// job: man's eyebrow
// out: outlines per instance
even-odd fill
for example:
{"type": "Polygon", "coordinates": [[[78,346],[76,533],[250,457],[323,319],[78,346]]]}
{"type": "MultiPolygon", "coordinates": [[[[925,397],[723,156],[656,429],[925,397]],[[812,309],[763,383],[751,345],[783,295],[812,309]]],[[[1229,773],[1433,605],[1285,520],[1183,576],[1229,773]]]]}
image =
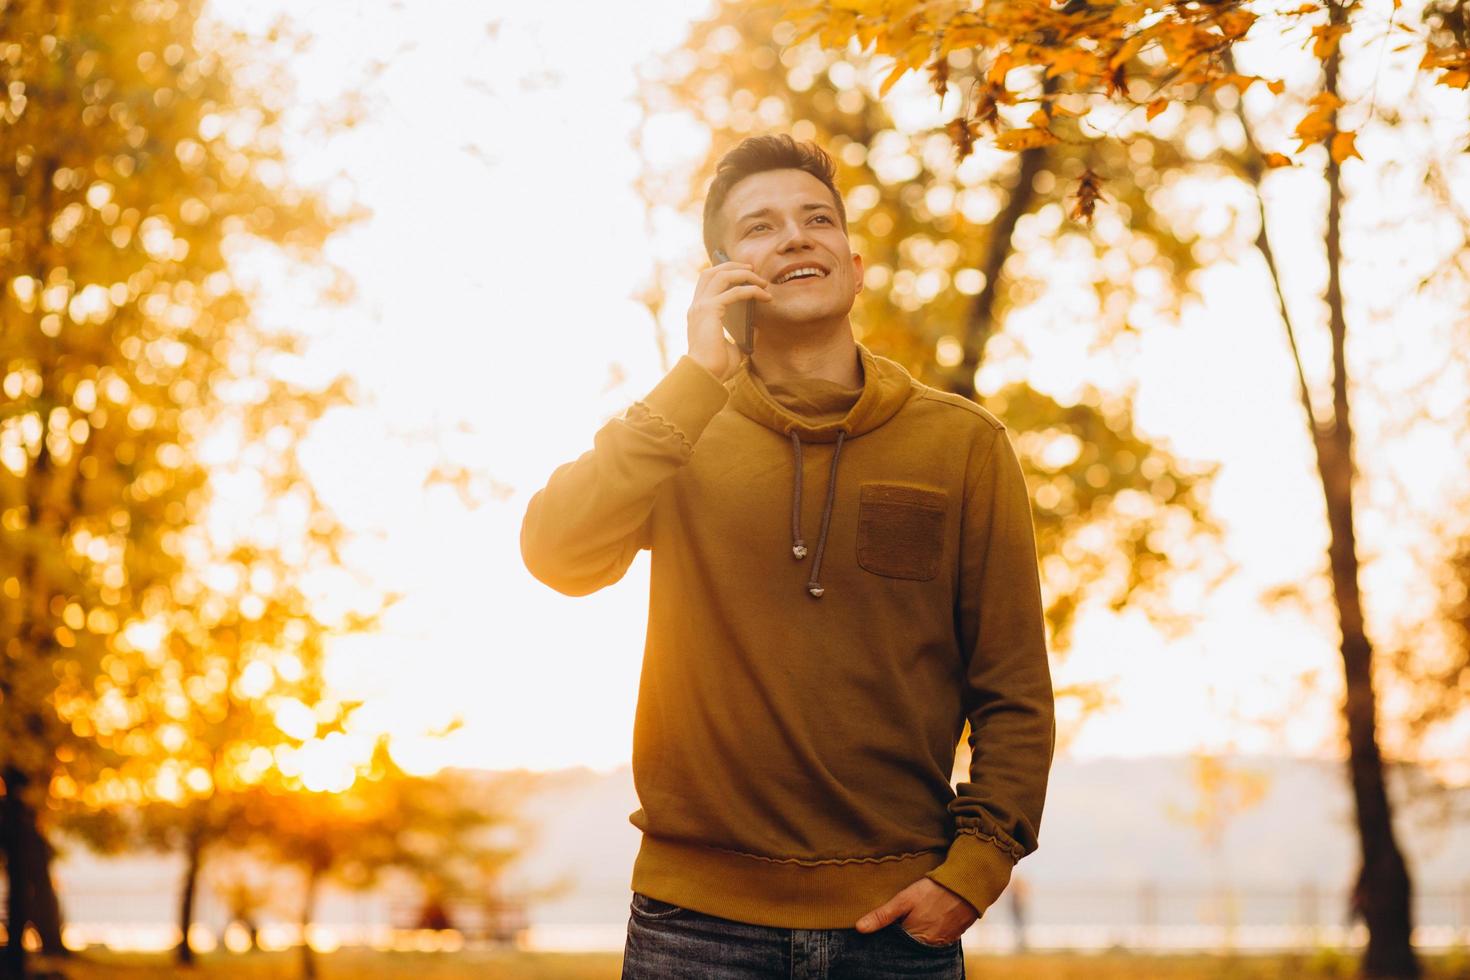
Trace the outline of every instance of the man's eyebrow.
{"type": "MultiPolygon", "coordinates": [[[[770,208],[762,208],[757,210],[749,212],[739,217],[736,222],[738,224],[752,218],[767,215],[773,212],[770,208]]],[[[802,205],[802,211],[809,211],[821,209],[832,211],[836,211],[831,205],[819,202],[812,202],[802,205]]]]}

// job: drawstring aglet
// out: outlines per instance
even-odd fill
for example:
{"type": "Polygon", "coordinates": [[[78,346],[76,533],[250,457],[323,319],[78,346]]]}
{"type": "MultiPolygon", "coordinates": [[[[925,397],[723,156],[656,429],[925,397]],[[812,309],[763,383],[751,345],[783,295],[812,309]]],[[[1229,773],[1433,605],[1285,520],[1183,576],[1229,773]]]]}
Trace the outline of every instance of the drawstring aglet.
{"type": "Polygon", "coordinates": [[[798,542],[793,547],[793,554],[796,560],[802,559],[807,555],[807,550],[805,546],[798,542]]]}
{"type": "Polygon", "coordinates": [[[809,592],[814,598],[819,598],[823,595],[824,591],[823,587],[817,585],[807,587],[809,592]]]}

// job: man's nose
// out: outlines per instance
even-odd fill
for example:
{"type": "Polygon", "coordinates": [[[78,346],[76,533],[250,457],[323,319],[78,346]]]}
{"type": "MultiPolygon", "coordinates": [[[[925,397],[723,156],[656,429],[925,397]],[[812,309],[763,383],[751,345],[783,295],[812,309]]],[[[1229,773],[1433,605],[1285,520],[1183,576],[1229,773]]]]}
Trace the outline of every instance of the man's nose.
{"type": "Polygon", "coordinates": [[[798,221],[786,227],[778,250],[784,252],[799,248],[813,248],[813,242],[803,224],[798,221]]]}

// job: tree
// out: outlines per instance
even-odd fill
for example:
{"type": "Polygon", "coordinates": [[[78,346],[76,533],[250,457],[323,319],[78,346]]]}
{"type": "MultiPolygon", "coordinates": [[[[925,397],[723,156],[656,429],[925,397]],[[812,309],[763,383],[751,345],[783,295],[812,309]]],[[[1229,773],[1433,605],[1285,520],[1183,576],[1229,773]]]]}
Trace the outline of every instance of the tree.
{"type": "Polygon", "coordinates": [[[322,195],[282,180],[279,134],[283,81],[245,79],[242,64],[261,55],[260,46],[203,22],[200,2],[85,4],[17,0],[0,9],[0,71],[9,99],[0,109],[0,171],[10,215],[0,234],[0,381],[7,397],[0,404],[0,773],[4,785],[3,832],[8,888],[6,972],[23,972],[25,923],[34,922],[51,952],[64,953],[49,868],[48,798],[83,795],[104,782],[112,793],[142,793],[137,783],[102,779],[120,758],[119,734],[133,719],[122,696],[99,699],[84,713],[62,715],[62,706],[89,703],[98,678],[129,676],[128,649],[172,603],[170,589],[189,560],[183,541],[210,499],[207,472],[194,453],[211,405],[240,359],[276,343],[252,324],[250,291],[232,275],[229,250],[248,239],[270,243],[303,265],[319,263],[322,242],[357,214],[331,209],[322,195]]]}
{"type": "MultiPolygon", "coordinates": [[[[1324,295],[1330,339],[1330,413],[1319,408],[1310,389],[1284,299],[1280,308],[1290,339],[1329,530],[1328,562],[1346,689],[1343,712],[1361,852],[1358,886],[1370,935],[1363,971],[1376,977],[1418,977],[1419,967],[1411,946],[1410,879],[1394,834],[1380,747],[1373,649],[1365,627],[1353,492],[1357,480],[1349,394],[1342,216],[1345,199],[1341,170],[1349,159],[1363,159],[1356,146],[1357,130],[1342,128],[1340,117],[1349,104],[1340,85],[1346,39],[1350,36],[1380,58],[1389,38],[1400,39],[1391,51],[1421,55],[1415,69],[1442,91],[1464,89],[1470,82],[1470,53],[1462,4],[1429,3],[1419,28],[1397,18],[1402,2],[1395,0],[1387,25],[1354,0],[1310,3],[1278,14],[1248,3],[1150,5],[1072,0],[1058,9],[1034,2],[969,10],[965,4],[859,3],[783,6],[829,49],[853,42],[895,58],[883,91],[909,71],[925,65],[941,95],[948,80],[947,54],[956,49],[971,50],[978,66],[967,107],[948,130],[958,153],[967,154],[988,126],[1001,149],[1018,150],[1065,140],[1084,144],[1136,132],[1175,101],[1216,94],[1228,86],[1243,94],[1258,79],[1283,107],[1294,97],[1280,79],[1238,72],[1232,53],[1248,36],[1303,27],[1321,71],[1311,90],[1299,96],[1295,154],[1313,162],[1312,148],[1321,145],[1322,179],[1327,188],[1322,257],[1329,273],[1324,295]],[[1038,104],[1022,125],[991,107],[1038,104]],[[1144,108],[1142,123],[1128,123],[1137,108],[1144,108]],[[1021,80],[1018,90],[1008,87],[1014,71],[1021,80]],[[1059,107],[1068,122],[1056,125],[1059,107]]],[[[1257,188],[1264,169],[1297,166],[1289,155],[1250,138],[1253,157],[1248,163],[1257,188]]],[[[1090,168],[1079,181],[1074,217],[1092,220],[1100,179],[1090,168]]],[[[1271,250],[1263,207],[1258,247],[1280,292],[1281,277],[1271,250]]],[[[1378,96],[1376,84],[1366,99],[1370,119],[1378,96]]]]}
{"type": "Polygon", "coordinates": [[[371,760],[348,775],[350,786],[330,786],[330,792],[312,792],[301,779],[288,780],[284,786],[263,786],[252,795],[250,820],[263,831],[258,839],[275,858],[302,871],[303,879],[300,911],[302,970],[308,980],[318,975],[309,934],[320,885],[331,880],[351,888],[370,888],[387,869],[406,870],[426,888],[450,894],[468,891],[472,882],[482,891],[523,848],[525,828],[510,811],[518,794],[514,777],[491,784],[479,783],[475,774],[445,770],[432,777],[412,776],[394,762],[386,735],[378,738],[371,760]],[[511,830],[517,839],[507,840],[500,831],[511,830]]]}

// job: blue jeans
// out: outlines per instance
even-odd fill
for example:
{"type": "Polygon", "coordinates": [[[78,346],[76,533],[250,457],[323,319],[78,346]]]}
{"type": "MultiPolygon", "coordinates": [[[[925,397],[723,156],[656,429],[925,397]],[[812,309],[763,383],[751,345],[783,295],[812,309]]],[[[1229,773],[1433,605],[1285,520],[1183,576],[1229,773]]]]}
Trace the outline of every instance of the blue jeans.
{"type": "Polygon", "coordinates": [[[908,977],[936,980],[963,980],[965,974],[961,940],[939,947],[916,939],[895,922],[870,934],[852,928],[796,929],[747,924],[692,910],[633,892],[621,980],[869,980],[908,977]]]}

